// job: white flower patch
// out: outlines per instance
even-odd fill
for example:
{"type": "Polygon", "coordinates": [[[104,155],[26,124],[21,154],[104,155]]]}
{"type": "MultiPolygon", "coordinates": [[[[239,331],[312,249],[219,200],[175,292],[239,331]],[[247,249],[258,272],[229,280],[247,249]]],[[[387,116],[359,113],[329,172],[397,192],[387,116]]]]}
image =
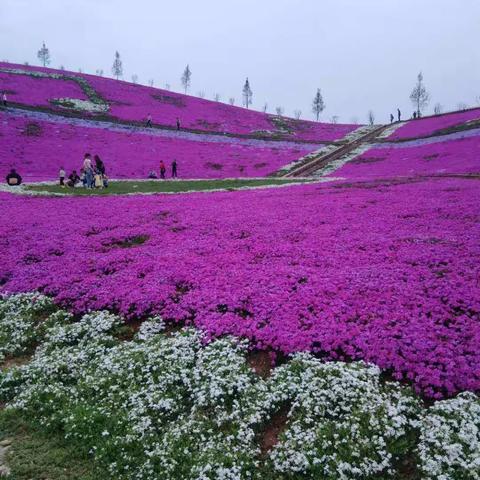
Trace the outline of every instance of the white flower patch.
{"type": "Polygon", "coordinates": [[[480,399],[474,393],[466,392],[460,394],[454,399],[439,401],[426,412],[423,419],[418,450],[424,479],[439,480],[480,480],[480,399]]]}
{"type": "Polygon", "coordinates": [[[53,103],[63,108],[73,109],[86,112],[95,113],[101,113],[108,112],[109,108],[108,104],[102,103],[95,103],[89,100],[85,100],[70,98],[57,98],[52,100],[52,104],[53,103]]]}
{"type": "Polygon", "coordinates": [[[277,369],[272,378],[272,389],[273,403],[291,402],[287,428],[270,454],[273,467],[278,474],[293,475],[298,474],[310,478],[336,478],[343,480],[370,478],[382,475],[393,475],[394,461],[407,451],[407,447],[413,445],[414,429],[418,425],[419,403],[408,390],[395,385],[383,386],[380,381],[380,372],[377,367],[365,365],[361,362],[351,364],[333,363],[322,363],[307,354],[296,354],[288,364],[277,369]]]}
{"type": "Polygon", "coordinates": [[[138,340],[147,340],[153,336],[157,335],[165,330],[165,324],[162,318],[158,316],[156,316],[142,323],[136,336],[138,340]]]}

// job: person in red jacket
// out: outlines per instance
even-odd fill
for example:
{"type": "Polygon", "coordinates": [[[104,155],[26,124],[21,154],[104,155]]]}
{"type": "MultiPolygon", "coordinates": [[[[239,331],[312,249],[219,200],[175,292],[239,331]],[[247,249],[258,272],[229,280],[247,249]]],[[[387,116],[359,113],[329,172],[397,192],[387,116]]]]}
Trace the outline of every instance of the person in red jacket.
{"type": "Polygon", "coordinates": [[[166,167],[162,159],[160,162],[160,178],[165,179],[166,167]]]}

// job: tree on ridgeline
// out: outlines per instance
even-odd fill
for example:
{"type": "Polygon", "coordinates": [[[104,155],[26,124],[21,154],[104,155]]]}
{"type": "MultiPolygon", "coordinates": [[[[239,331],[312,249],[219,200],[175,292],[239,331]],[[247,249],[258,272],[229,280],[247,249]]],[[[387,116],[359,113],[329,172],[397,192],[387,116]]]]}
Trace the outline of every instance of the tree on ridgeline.
{"type": "Polygon", "coordinates": [[[167,82],[166,82],[164,87],[165,89],[165,90],[169,91],[171,87],[171,85],[167,82]]]}
{"type": "Polygon", "coordinates": [[[321,92],[322,91],[318,88],[312,104],[312,112],[315,114],[317,123],[319,121],[319,117],[325,108],[325,105],[321,92]]]}
{"type": "Polygon", "coordinates": [[[457,109],[460,110],[465,110],[469,107],[468,106],[465,102],[459,102],[457,105],[457,109]]]}
{"type": "Polygon", "coordinates": [[[263,113],[267,113],[268,105],[268,104],[269,103],[265,102],[262,108],[263,113]]]}
{"type": "Polygon", "coordinates": [[[60,65],[59,69],[63,71],[65,70],[65,69],[64,65],[60,65]]]}
{"type": "Polygon", "coordinates": [[[96,75],[99,76],[103,76],[104,74],[104,73],[103,69],[97,69],[96,71],[96,75]]]}
{"type": "Polygon", "coordinates": [[[233,106],[235,103],[235,99],[234,97],[230,97],[228,101],[231,106],[233,106]]]}
{"type": "Polygon", "coordinates": [[[154,79],[149,79],[148,81],[148,85],[151,87],[155,86],[154,85],[154,79]]]}
{"type": "Polygon", "coordinates": [[[133,74],[131,78],[132,83],[137,84],[138,82],[138,76],[137,74],[133,74]]]}
{"type": "Polygon", "coordinates": [[[283,117],[284,112],[284,108],[280,106],[277,106],[275,110],[276,110],[276,115],[281,117],[282,115],[283,117]]]}
{"type": "Polygon", "coordinates": [[[112,72],[114,76],[115,76],[117,80],[123,75],[123,65],[118,51],[116,51],[115,54],[114,62],[112,66],[112,72]]]}
{"type": "Polygon", "coordinates": [[[375,122],[375,115],[373,111],[371,110],[368,111],[367,117],[369,124],[373,126],[375,122]]]}
{"type": "Polygon", "coordinates": [[[191,84],[191,79],[192,73],[190,69],[188,63],[183,73],[181,78],[181,82],[183,86],[185,94],[186,94],[191,84]]]}
{"type": "Polygon", "coordinates": [[[412,103],[416,109],[417,116],[420,117],[424,109],[428,104],[430,100],[430,96],[423,82],[423,75],[421,71],[417,77],[417,82],[415,86],[410,95],[410,99],[412,103]]]}
{"type": "Polygon", "coordinates": [[[252,99],[253,95],[248,78],[247,76],[242,92],[243,101],[243,105],[248,109],[249,107],[252,103],[252,99]]]}
{"type": "Polygon", "coordinates": [[[350,123],[353,124],[357,125],[359,122],[359,120],[357,116],[353,116],[352,118],[351,116],[350,123]]]}
{"type": "Polygon", "coordinates": [[[197,97],[204,99],[206,94],[204,90],[201,90],[197,92],[197,97]]]}
{"type": "Polygon", "coordinates": [[[434,107],[434,113],[435,115],[439,115],[441,114],[443,110],[443,106],[440,103],[436,103],[434,107]]]}
{"type": "Polygon", "coordinates": [[[301,116],[302,112],[300,109],[296,109],[295,111],[294,109],[294,115],[295,119],[299,120],[301,116]]]}
{"type": "Polygon", "coordinates": [[[215,93],[213,99],[214,97],[214,101],[219,102],[221,98],[221,95],[219,93],[215,93]]]}
{"type": "Polygon", "coordinates": [[[83,73],[83,72],[82,68],[79,68],[78,71],[78,73],[83,73]]]}
{"type": "Polygon", "coordinates": [[[337,115],[333,115],[330,120],[331,123],[333,124],[337,124],[339,119],[339,116],[337,115]]]}
{"type": "Polygon", "coordinates": [[[26,61],[22,64],[25,66],[29,66],[29,63],[30,62],[26,61]]]}
{"type": "Polygon", "coordinates": [[[37,53],[37,56],[41,63],[42,63],[43,67],[45,67],[50,64],[50,54],[49,50],[46,46],[45,42],[43,42],[42,47],[37,53]]]}

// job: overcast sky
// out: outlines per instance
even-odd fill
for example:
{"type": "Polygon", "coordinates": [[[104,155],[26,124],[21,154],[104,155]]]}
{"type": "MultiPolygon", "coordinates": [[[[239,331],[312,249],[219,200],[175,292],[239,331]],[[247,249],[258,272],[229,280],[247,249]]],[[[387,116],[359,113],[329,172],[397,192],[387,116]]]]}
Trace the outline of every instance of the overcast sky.
{"type": "Polygon", "coordinates": [[[327,107],[322,116],[325,121],[338,114],[340,122],[365,121],[369,108],[375,112],[377,122],[384,122],[397,106],[410,115],[413,109],[409,101],[409,95],[419,71],[423,71],[426,85],[432,98],[428,111],[439,101],[446,109],[454,109],[461,101],[473,106],[480,95],[480,0],[143,0],[0,0],[0,59],[7,59],[12,62],[38,64],[36,53],[44,39],[51,53],[51,68],[63,65],[68,69],[93,73],[100,68],[110,75],[115,49],[121,53],[126,81],[135,73],[142,84],[153,78],[156,86],[171,85],[172,90],[181,91],[180,75],[188,62],[192,71],[191,95],[204,90],[208,99],[218,92],[224,101],[233,96],[239,102],[245,77],[249,77],[253,93],[253,108],[260,109],[266,101],[270,111],[281,105],[291,117],[295,109],[301,109],[303,118],[313,118],[311,103],[317,87],[321,88],[327,107]]]}

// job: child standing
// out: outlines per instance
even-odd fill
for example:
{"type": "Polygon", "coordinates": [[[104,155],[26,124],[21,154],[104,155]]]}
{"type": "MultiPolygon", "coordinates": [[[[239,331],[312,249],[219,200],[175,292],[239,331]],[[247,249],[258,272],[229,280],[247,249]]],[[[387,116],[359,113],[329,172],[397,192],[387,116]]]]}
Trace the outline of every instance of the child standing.
{"type": "Polygon", "coordinates": [[[63,166],[61,166],[59,172],[59,185],[63,187],[65,186],[65,182],[64,184],[66,174],[64,169],[63,166]]]}

